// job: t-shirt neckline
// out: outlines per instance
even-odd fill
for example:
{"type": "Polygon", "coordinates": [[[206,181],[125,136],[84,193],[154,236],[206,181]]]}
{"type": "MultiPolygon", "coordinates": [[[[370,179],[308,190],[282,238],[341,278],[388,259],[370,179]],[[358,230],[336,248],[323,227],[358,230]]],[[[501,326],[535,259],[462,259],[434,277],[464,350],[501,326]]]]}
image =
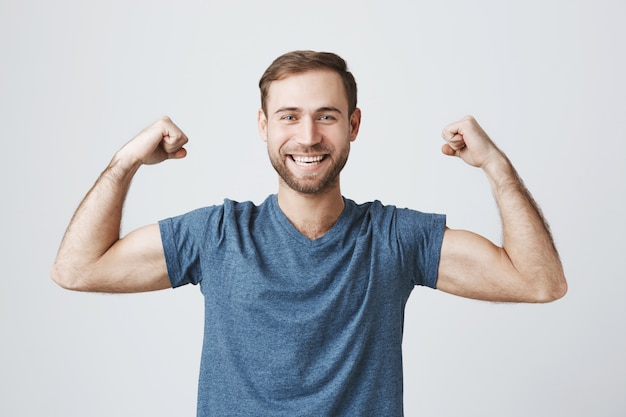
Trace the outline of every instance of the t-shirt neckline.
{"type": "Polygon", "coordinates": [[[281,209],[278,203],[277,194],[272,194],[268,199],[271,207],[271,211],[277,221],[288,234],[294,239],[300,243],[309,246],[318,246],[323,245],[330,241],[332,241],[344,230],[347,219],[349,219],[354,208],[354,204],[351,200],[344,198],[344,208],[337,221],[331,228],[330,230],[320,237],[312,240],[303,234],[294,226],[281,209]]]}

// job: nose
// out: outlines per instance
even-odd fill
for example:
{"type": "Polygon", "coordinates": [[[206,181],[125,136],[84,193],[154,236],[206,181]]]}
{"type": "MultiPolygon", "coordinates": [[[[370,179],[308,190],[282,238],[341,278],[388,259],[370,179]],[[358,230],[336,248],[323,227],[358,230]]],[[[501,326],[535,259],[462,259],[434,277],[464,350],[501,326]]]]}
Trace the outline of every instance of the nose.
{"type": "Polygon", "coordinates": [[[298,125],[298,130],[296,134],[295,141],[304,146],[311,146],[321,142],[322,136],[319,128],[313,119],[308,117],[303,117],[298,125]]]}

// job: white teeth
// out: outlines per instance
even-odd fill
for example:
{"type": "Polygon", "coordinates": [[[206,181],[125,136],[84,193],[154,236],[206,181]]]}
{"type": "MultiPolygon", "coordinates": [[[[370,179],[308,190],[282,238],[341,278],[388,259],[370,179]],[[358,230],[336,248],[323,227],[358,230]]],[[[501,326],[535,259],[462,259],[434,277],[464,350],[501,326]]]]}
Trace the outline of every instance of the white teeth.
{"type": "Polygon", "coordinates": [[[323,156],[293,156],[294,161],[298,163],[313,163],[320,162],[323,158],[323,156]]]}

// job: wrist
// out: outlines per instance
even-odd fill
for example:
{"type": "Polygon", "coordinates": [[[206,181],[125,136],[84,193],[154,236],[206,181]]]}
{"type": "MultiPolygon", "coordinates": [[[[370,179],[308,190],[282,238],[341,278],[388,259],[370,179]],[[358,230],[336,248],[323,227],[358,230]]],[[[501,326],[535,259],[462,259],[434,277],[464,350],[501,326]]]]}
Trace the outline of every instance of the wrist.
{"type": "Polygon", "coordinates": [[[105,172],[114,178],[119,180],[123,180],[128,177],[132,178],[143,163],[140,159],[127,153],[122,149],[115,154],[106,169],[105,172]]]}
{"type": "Polygon", "coordinates": [[[517,181],[518,177],[514,168],[507,156],[499,150],[494,156],[483,164],[482,168],[492,185],[495,186],[499,184],[502,185],[512,180],[517,181]]]}

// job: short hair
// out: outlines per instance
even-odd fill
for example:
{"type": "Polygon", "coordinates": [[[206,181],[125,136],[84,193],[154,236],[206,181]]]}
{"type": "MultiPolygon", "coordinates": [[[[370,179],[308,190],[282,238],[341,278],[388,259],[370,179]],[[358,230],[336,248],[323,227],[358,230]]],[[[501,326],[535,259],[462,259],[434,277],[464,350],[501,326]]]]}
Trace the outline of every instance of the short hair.
{"type": "Polygon", "coordinates": [[[341,77],[345,90],[348,102],[348,114],[351,115],[357,107],[357,85],[354,77],[348,69],[346,61],[338,55],[328,52],[319,52],[307,50],[298,50],[283,54],[274,60],[270,66],[266,69],[259,82],[259,86],[261,95],[261,106],[266,115],[267,113],[267,103],[268,93],[271,82],[286,78],[291,75],[298,74],[313,70],[329,70],[335,72],[341,77]]]}

